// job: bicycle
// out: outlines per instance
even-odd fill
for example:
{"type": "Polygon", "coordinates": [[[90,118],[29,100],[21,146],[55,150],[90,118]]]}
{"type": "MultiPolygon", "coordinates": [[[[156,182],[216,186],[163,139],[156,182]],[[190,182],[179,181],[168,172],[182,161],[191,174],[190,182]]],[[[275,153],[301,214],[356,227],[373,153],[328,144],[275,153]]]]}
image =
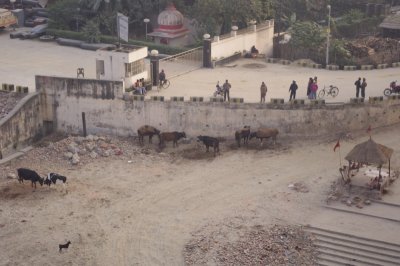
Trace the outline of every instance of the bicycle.
{"type": "Polygon", "coordinates": [[[329,95],[333,97],[336,97],[338,95],[339,91],[338,87],[337,87],[333,85],[329,85],[327,88],[325,85],[323,89],[319,91],[318,96],[319,99],[322,99],[326,96],[324,95],[329,95]]]}
{"type": "Polygon", "coordinates": [[[166,79],[165,78],[164,82],[162,82],[160,81],[157,88],[159,89],[157,90],[163,89],[167,89],[170,85],[170,81],[166,79]]]}

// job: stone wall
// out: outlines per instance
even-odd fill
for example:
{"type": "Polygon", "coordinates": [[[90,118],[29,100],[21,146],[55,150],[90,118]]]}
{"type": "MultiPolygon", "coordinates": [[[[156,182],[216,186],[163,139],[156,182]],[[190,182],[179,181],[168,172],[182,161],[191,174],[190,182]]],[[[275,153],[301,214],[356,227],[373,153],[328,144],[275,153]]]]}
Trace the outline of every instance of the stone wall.
{"type": "Polygon", "coordinates": [[[124,136],[136,135],[137,129],[141,126],[146,124],[154,126],[163,131],[185,131],[187,135],[192,137],[202,134],[231,137],[236,129],[249,125],[254,128],[262,126],[275,127],[279,129],[282,135],[293,137],[308,137],[327,136],[359,130],[365,130],[370,125],[375,128],[394,124],[400,122],[400,100],[385,100],[381,102],[356,104],[328,105],[315,106],[307,105],[270,105],[255,103],[230,103],[150,101],[133,101],[131,97],[123,97],[121,84],[117,82],[74,80],[51,77],[36,77],[37,90],[45,92],[42,97],[46,98],[44,102],[49,113],[45,117],[54,117],[56,129],[72,133],[82,132],[82,112],[85,112],[88,133],[94,134],[103,133],[124,136]],[[98,97],[101,95],[109,95],[109,97],[98,97]],[[96,86],[102,89],[93,90],[96,86]]]}
{"type": "Polygon", "coordinates": [[[21,100],[7,116],[0,120],[0,158],[8,155],[38,139],[45,133],[40,111],[40,101],[38,92],[33,94],[30,94],[21,100]]]}

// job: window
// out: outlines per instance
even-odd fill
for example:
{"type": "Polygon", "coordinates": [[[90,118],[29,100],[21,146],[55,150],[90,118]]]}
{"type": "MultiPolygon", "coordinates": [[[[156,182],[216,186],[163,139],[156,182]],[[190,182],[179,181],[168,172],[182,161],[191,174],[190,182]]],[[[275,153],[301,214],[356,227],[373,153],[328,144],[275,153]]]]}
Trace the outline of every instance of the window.
{"type": "Polygon", "coordinates": [[[145,64],[144,59],[142,59],[137,61],[129,63],[125,63],[125,77],[130,77],[140,73],[144,72],[145,68],[145,64]]]}

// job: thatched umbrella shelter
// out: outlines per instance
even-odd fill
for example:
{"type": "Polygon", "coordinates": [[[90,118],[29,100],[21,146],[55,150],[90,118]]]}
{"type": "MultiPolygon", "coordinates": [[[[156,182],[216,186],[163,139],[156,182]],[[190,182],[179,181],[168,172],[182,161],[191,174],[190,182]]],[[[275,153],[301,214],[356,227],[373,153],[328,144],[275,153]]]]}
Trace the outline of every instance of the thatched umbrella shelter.
{"type": "Polygon", "coordinates": [[[382,165],[388,162],[389,164],[389,177],[390,175],[390,159],[393,152],[393,149],[387,147],[383,145],[379,144],[375,142],[370,138],[368,141],[358,144],[348,153],[345,159],[349,161],[349,169],[350,167],[350,163],[353,162],[368,164],[366,163],[377,165],[379,168],[379,175],[382,165]]]}

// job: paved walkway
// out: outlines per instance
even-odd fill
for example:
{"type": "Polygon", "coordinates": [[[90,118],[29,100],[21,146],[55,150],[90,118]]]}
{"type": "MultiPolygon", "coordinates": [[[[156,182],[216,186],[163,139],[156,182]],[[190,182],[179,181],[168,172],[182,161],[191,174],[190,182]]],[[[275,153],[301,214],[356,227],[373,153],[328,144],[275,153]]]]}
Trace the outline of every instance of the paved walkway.
{"type": "MultiPolygon", "coordinates": [[[[227,78],[232,85],[231,97],[242,97],[247,102],[259,102],[259,89],[261,82],[265,81],[268,87],[267,102],[271,98],[284,98],[288,101],[289,95],[288,89],[293,79],[299,84],[298,98],[305,98],[307,81],[309,77],[317,76],[321,88],[325,85],[334,84],[340,88],[340,94],[334,99],[327,98],[327,102],[346,101],[355,96],[354,80],[359,77],[366,77],[368,85],[366,92],[367,97],[372,96],[383,96],[383,90],[393,80],[400,80],[400,68],[391,68],[382,70],[362,71],[333,71],[272,64],[266,64],[265,60],[243,59],[231,63],[231,67],[219,67],[215,69],[200,69],[178,77],[171,80],[171,86],[167,89],[160,92],[151,91],[149,95],[164,95],[167,99],[171,96],[184,96],[187,100],[191,96],[197,96],[210,97],[214,91],[217,80],[223,83],[227,78]]],[[[0,36],[0,83],[12,83],[16,85],[28,86],[33,92],[35,75],[52,75],[68,77],[76,77],[76,68],[81,67],[85,68],[85,78],[95,78],[95,66],[96,52],[71,47],[61,46],[54,42],[48,43],[35,40],[29,40],[9,39],[9,31],[1,31],[0,36]]],[[[168,77],[168,69],[165,70],[168,77]]]]}

